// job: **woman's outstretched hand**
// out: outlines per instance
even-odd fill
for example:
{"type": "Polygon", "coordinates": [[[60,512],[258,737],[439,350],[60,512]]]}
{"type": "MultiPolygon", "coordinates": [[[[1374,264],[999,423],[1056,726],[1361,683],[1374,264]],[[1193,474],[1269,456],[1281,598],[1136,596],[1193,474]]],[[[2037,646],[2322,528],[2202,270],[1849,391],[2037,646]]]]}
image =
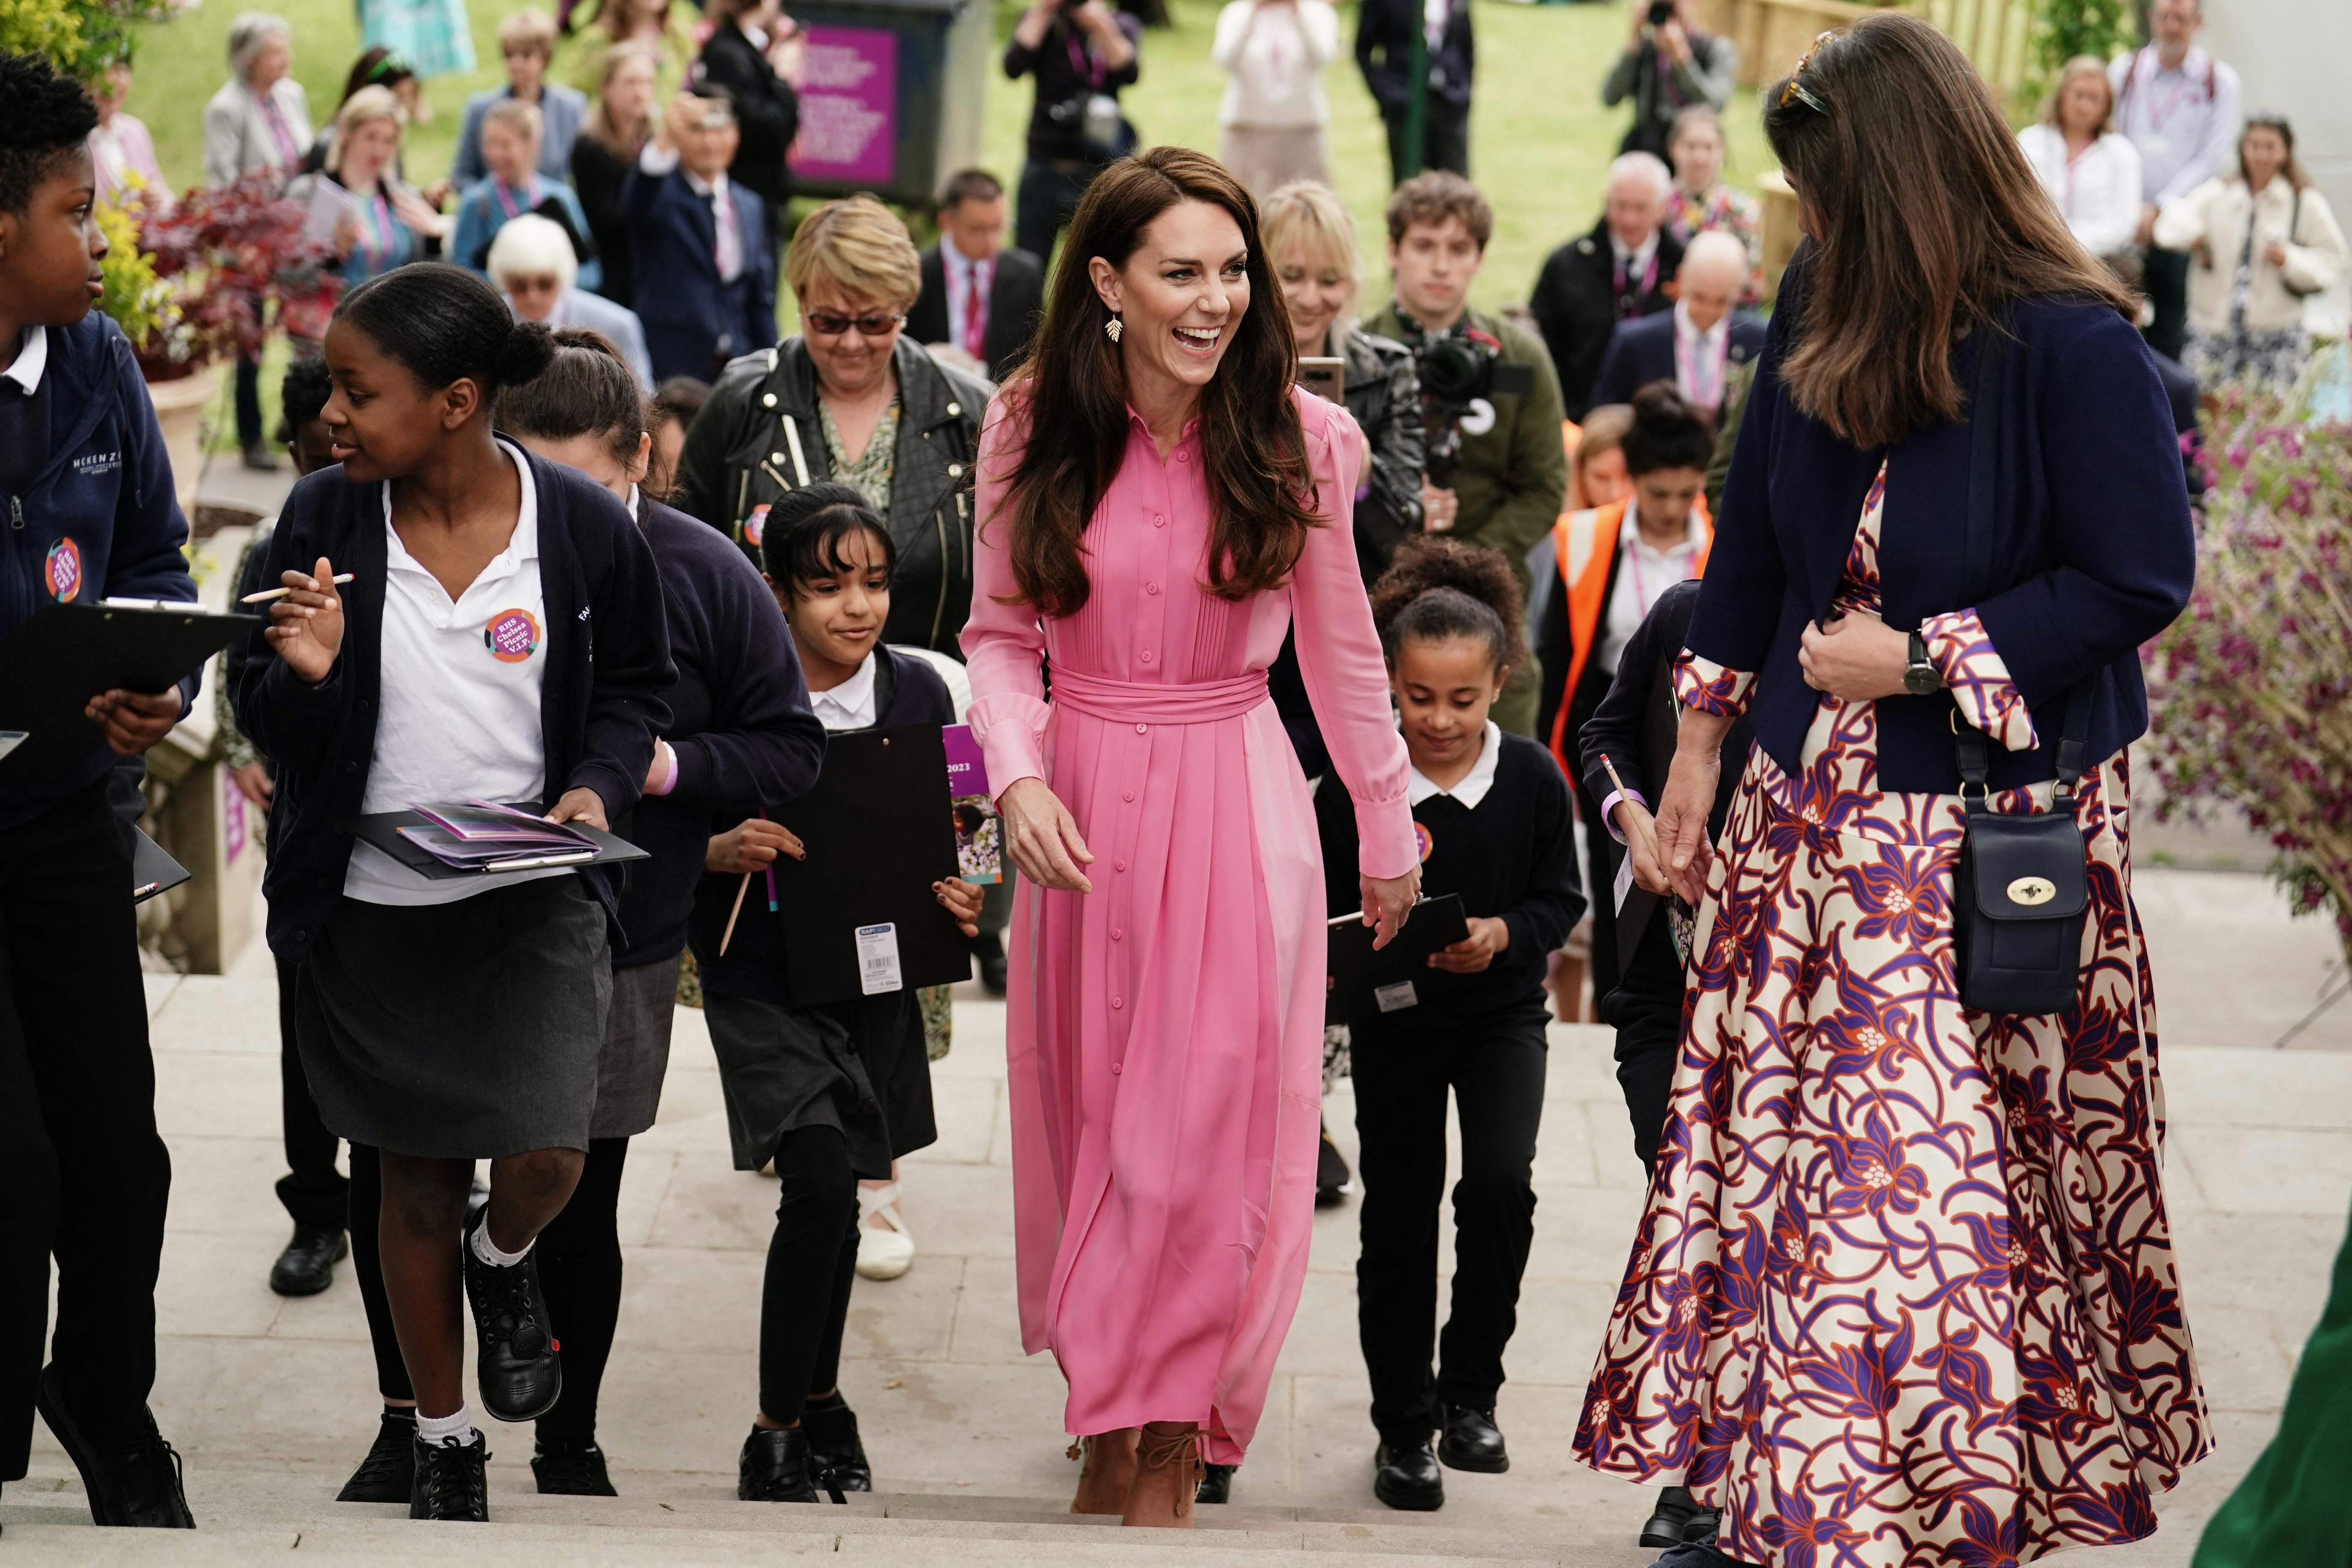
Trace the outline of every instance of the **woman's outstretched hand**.
{"type": "Polygon", "coordinates": [[[1073,816],[1041,778],[1030,777],[1016,780],[1003,790],[998,800],[1006,842],[1019,873],[1043,888],[1091,894],[1092,884],[1081,868],[1096,860],[1078,831],[1073,816]]]}
{"type": "Polygon", "coordinates": [[[1376,951],[1391,943],[1402,929],[1417,897],[1422,878],[1418,865],[1403,876],[1393,878],[1359,877],[1363,923],[1378,928],[1373,946],[1376,951]]]}

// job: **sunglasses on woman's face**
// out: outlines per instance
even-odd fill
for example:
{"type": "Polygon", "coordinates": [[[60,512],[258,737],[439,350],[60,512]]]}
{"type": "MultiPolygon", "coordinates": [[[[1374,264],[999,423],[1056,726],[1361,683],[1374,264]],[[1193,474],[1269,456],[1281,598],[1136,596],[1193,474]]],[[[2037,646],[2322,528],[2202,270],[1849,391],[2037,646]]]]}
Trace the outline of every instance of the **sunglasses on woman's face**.
{"type": "Polygon", "coordinates": [[[873,312],[854,317],[829,310],[817,309],[803,312],[803,321],[805,330],[818,335],[835,337],[845,334],[854,327],[863,337],[875,338],[885,336],[897,329],[905,319],[903,314],[893,312],[873,312]]]}

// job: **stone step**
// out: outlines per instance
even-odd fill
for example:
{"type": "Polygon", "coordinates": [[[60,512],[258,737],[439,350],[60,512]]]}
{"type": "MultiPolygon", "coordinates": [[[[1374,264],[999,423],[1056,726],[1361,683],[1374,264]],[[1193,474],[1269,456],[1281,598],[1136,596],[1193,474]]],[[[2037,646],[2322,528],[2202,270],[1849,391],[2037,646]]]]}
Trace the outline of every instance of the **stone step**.
{"type": "Polygon", "coordinates": [[[1258,1505],[1202,1508],[1193,1532],[1124,1531],[1110,1519],[1075,1518],[1044,1499],[907,1493],[855,1497],[845,1506],[744,1505],[709,1477],[673,1478],[669,1494],[603,1499],[556,1498],[492,1488],[493,1540],[415,1525],[396,1505],[333,1504],[329,1476],[217,1472],[190,1482],[191,1502],[205,1528],[193,1534],[90,1530],[79,1484],[48,1477],[12,1485],[0,1509],[8,1547],[31,1549],[25,1561],[71,1566],[152,1563],[164,1568],[243,1562],[295,1549],[357,1563],[409,1555],[445,1556],[482,1548],[484,1563],[733,1563],[819,1552],[883,1555],[978,1568],[1116,1563],[1118,1568],[1209,1561],[1268,1567],[1340,1552],[1378,1557],[1386,1568],[1410,1568],[1423,1563],[1560,1564],[1568,1568],[1641,1568],[1653,1555],[1632,1548],[1625,1511],[1583,1503],[1506,1518],[1258,1505]]]}

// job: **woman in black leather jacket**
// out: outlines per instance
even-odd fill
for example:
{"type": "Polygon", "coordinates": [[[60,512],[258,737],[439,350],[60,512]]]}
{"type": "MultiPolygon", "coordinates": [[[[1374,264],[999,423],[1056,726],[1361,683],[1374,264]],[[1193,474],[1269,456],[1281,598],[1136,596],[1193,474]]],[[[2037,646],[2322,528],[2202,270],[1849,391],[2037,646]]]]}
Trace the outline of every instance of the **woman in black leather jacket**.
{"type": "Polygon", "coordinates": [[[1383,573],[1401,541],[1422,531],[1423,434],[1414,361],[1405,346],[1361,329],[1353,319],[1359,289],[1358,256],[1353,221],[1336,194],[1323,183],[1301,180],[1272,193],[1261,207],[1261,231],[1270,264],[1283,289],[1301,356],[1342,358],[1342,401],[1366,435],[1369,465],[1360,482],[1353,518],[1360,567],[1367,586],[1383,573]]]}
{"type": "Polygon", "coordinates": [[[940,365],[901,335],[902,320],[920,290],[920,260],[901,222],[870,195],[824,204],[803,221],[784,258],[785,277],[798,302],[803,329],[776,347],[732,361],[688,432],[679,461],[675,506],[732,536],[755,559],[768,507],[788,491],[828,480],[857,487],[887,520],[898,557],[891,607],[882,641],[960,656],[958,640],[971,598],[972,465],[990,383],[940,365]]]}

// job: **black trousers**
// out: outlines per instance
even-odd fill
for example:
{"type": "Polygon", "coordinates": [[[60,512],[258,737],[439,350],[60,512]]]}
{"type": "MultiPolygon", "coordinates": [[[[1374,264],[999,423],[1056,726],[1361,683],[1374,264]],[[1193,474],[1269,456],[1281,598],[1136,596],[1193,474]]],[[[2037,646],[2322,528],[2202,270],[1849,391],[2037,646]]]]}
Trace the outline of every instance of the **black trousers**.
{"type": "Polygon", "coordinates": [[[2149,247],[2145,251],[2144,276],[2152,308],[2152,319],[2144,335],[2150,347],[2157,352],[2179,361],[2182,355],[2187,336],[2186,293],[2191,258],[2189,253],[2149,247]]]}
{"type": "MultiPolygon", "coordinates": [[[[349,1218],[352,1274],[360,1291],[377,1370],[379,1393],[388,1402],[413,1403],[415,1396],[395,1334],[382,1273],[379,1232],[382,1196],[380,1155],[375,1146],[355,1143],[349,1146],[349,1218]]],[[[564,1333],[559,1326],[555,1336],[560,1340],[564,1333]]]]}
{"type": "Polygon", "coordinates": [[[282,957],[277,959],[280,1040],[282,1137],[289,1173],[276,1183],[277,1196],[296,1224],[341,1229],[348,1225],[349,1180],[336,1168],[340,1139],[324,1125],[310,1089],[296,1044],[297,967],[282,957]]]}
{"type": "Polygon", "coordinates": [[[1101,168],[1090,162],[1032,159],[1024,162],[1016,194],[1016,245],[1036,256],[1042,263],[1051,262],[1053,246],[1060,231],[1067,225],[1080,200],[1101,168]]]}
{"type": "Polygon", "coordinates": [[[1546,1077],[1545,1007],[1539,998],[1457,1028],[1357,1024],[1351,1031],[1361,1199],[1359,1279],[1360,1339],[1372,1390],[1371,1420],[1384,1443],[1423,1443],[1441,1422],[1441,1404],[1492,1408],[1504,1378],[1503,1354],[1516,1325],[1516,1308],[1533,1232],[1532,1165],[1546,1077]],[[1455,1265],[1450,1314],[1441,1337],[1435,1328],[1440,1208],[1446,1167],[1445,1113],[1449,1088],[1457,1109],[1464,1170],[1454,1189],[1455,1265]]]}
{"type": "MultiPolygon", "coordinates": [[[[1468,106],[1458,107],[1434,95],[1426,103],[1421,165],[1423,171],[1445,170],[1468,177],[1468,106]]],[[[1392,186],[1403,182],[1408,149],[1406,113],[1402,109],[1393,111],[1382,109],[1391,161],[1392,186]]]]}
{"type": "Polygon", "coordinates": [[[1588,974],[1596,1002],[1617,986],[1619,978],[1614,889],[1616,861],[1622,851],[1615,846],[1597,802],[1579,779],[1570,781],[1579,814],[1586,828],[1586,841],[1589,850],[1583,867],[1587,880],[1588,909],[1592,920],[1588,974]]]}
{"type": "Polygon", "coordinates": [[[1663,1135],[1677,1062],[1685,977],[1685,966],[1675,952],[1664,910],[1654,912],[1632,956],[1612,990],[1597,994],[1601,1019],[1615,1030],[1616,1073],[1628,1110],[1635,1155],[1647,1173],[1654,1173],[1655,1154],[1663,1135]]]}
{"type": "Polygon", "coordinates": [[[602,1382],[614,1343],[622,1297],[623,1259],[617,1230],[617,1204],[628,1148],[627,1137],[592,1139],[578,1186],[562,1211],[542,1229],[534,1245],[542,1291],[562,1361],[563,1390],[556,1406],[536,1423],[541,1437],[585,1443],[594,1441],[602,1382]]]}
{"type": "Polygon", "coordinates": [[[25,1475],[47,1322],[50,1259],[58,1268],[58,1323],[48,1352],[63,1375],[76,1416],[104,1432],[138,1417],[155,1376],[155,1297],[171,1176],[170,1156],[155,1125],[153,1071],[131,887],[131,851],[100,781],[72,795],[34,821],[0,830],[0,1482],[25,1475]]]}
{"type": "Polygon", "coordinates": [[[761,1413],[786,1427],[800,1419],[811,1394],[835,1389],[851,1289],[856,1277],[858,1207],[856,1182],[845,1137],[835,1127],[815,1124],[786,1132],[778,1144],[774,1163],[780,1184],[778,1218],[765,1263],[758,1374],[761,1413]]]}
{"type": "Polygon", "coordinates": [[[258,358],[240,355],[236,361],[234,376],[235,421],[240,448],[248,450],[264,442],[264,423],[258,391],[258,358]]]}

